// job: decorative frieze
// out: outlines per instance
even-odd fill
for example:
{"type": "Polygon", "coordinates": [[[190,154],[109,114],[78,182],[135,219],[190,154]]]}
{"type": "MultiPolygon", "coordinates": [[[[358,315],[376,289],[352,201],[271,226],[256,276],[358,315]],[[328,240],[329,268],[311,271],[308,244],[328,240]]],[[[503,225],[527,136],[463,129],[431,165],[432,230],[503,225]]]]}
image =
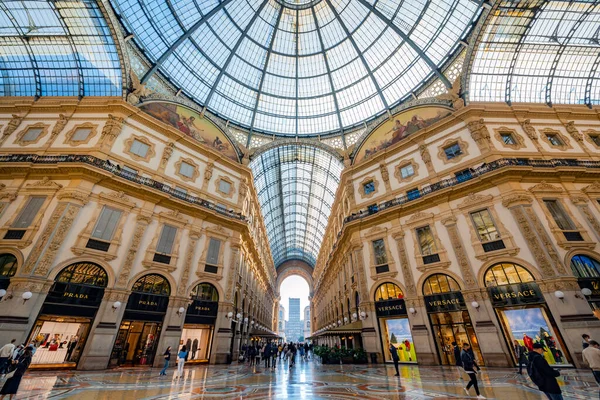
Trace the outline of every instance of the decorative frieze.
{"type": "Polygon", "coordinates": [[[468,256],[464,247],[457,228],[455,216],[451,216],[441,220],[448,232],[455,256],[456,256],[463,278],[467,288],[473,288],[477,287],[477,284],[468,256]]]}
{"type": "Polygon", "coordinates": [[[127,251],[125,259],[121,267],[119,277],[118,276],[116,287],[126,288],[135,259],[143,236],[149,223],[151,222],[151,217],[142,214],[138,215],[136,224],[130,245],[127,251]]]}
{"type": "Polygon", "coordinates": [[[412,270],[411,266],[408,259],[406,247],[404,242],[404,238],[405,234],[402,230],[391,235],[396,241],[399,257],[400,265],[404,281],[404,285],[406,290],[406,295],[410,297],[417,295],[416,287],[412,270]]]}
{"type": "Polygon", "coordinates": [[[200,238],[202,234],[196,230],[191,230],[189,236],[189,242],[187,247],[184,261],[184,265],[180,279],[177,292],[177,296],[185,296],[190,272],[197,243],[200,238]]]}

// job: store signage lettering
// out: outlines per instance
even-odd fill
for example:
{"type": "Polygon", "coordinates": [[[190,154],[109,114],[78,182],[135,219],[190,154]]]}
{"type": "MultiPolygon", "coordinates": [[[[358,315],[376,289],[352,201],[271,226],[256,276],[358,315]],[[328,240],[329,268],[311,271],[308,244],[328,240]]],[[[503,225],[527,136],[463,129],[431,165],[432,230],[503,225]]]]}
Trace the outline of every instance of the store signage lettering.
{"type": "Polygon", "coordinates": [[[80,299],[89,299],[89,298],[88,294],[82,293],[76,293],[68,292],[64,292],[63,295],[63,297],[75,298],[80,299]]]}
{"type": "Polygon", "coordinates": [[[153,295],[142,293],[132,292],[129,297],[127,307],[128,310],[132,310],[152,312],[162,312],[166,311],[168,304],[168,296],[153,295]]]}
{"type": "Polygon", "coordinates": [[[581,289],[587,288],[591,290],[592,294],[586,298],[589,300],[593,300],[597,301],[600,297],[600,279],[596,278],[581,278],[577,280],[581,289]]]}
{"type": "Polygon", "coordinates": [[[138,304],[148,306],[158,306],[158,303],[154,301],[139,300],[138,304]]]}
{"type": "Polygon", "coordinates": [[[492,304],[495,306],[506,306],[539,303],[545,302],[543,296],[537,284],[533,282],[527,282],[529,283],[512,284],[493,287],[489,287],[488,290],[492,304]]]}
{"type": "Polygon", "coordinates": [[[443,312],[458,311],[466,309],[466,305],[463,298],[462,293],[458,292],[451,292],[447,293],[425,296],[425,304],[428,312],[430,313],[443,312]]]}
{"type": "Polygon", "coordinates": [[[188,307],[187,314],[190,315],[216,317],[218,309],[218,302],[201,300],[194,300],[190,306],[188,307]]]}
{"type": "Polygon", "coordinates": [[[377,316],[381,317],[390,316],[407,315],[405,303],[404,299],[391,299],[393,300],[379,301],[375,303],[376,312],[377,316]]]}

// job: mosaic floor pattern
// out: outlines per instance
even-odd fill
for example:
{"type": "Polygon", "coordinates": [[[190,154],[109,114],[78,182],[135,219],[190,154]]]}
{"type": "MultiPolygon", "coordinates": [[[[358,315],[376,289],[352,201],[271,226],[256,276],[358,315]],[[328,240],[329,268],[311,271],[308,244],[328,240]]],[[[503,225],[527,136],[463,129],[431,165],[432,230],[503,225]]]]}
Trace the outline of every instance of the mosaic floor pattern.
{"type": "MultiPolygon", "coordinates": [[[[463,390],[466,378],[453,367],[434,367],[402,366],[400,380],[395,376],[393,366],[322,365],[315,361],[298,362],[291,370],[284,364],[279,364],[275,370],[269,370],[262,367],[252,368],[246,365],[186,367],[184,377],[180,379],[175,379],[175,372],[172,368],[166,377],[158,377],[159,369],[122,369],[97,372],[52,372],[34,371],[27,374],[23,379],[17,399],[129,400],[134,399],[160,400],[169,399],[278,399],[337,400],[354,399],[377,400],[466,399],[475,398],[466,396],[463,390]]],[[[521,376],[508,369],[485,369],[480,377],[480,387],[483,395],[489,399],[514,400],[546,399],[525,375],[521,376]]],[[[562,370],[560,381],[565,399],[598,399],[599,389],[592,375],[588,370],[562,370]]]]}

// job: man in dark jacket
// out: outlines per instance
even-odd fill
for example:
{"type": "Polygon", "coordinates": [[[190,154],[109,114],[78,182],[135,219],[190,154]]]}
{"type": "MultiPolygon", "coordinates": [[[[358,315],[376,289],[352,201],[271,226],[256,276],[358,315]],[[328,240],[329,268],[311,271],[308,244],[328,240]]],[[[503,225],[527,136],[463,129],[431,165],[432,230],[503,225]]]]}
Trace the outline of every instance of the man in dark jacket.
{"type": "Polygon", "coordinates": [[[461,356],[461,349],[457,342],[452,342],[455,365],[457,366],[459,377],[462,381],[462,372],[463,372],[461,356]]]}
{"type": "Polygon", "coordinates": [[[397,373],[393,376],[399,376],[399,356],[396,347],[392,344],[390,344],[390,348],[389,348],[396,372],[397,373]]]}
{"type": "Polygon", "coordinates": [[[514,342],[513,348],[517,362],[518,366],[518,374],[522,374],[522,370],[523,364],[527,365],[527,358],[526,354],[527,352],[526,347],[522,345],[515,339],[514,342]]]}
{"type": "Polygon", "coordinates": [[[560,376],[560,372],[550,367],[548,363],[543,356],[544,349],[542,344],[538,343],[533,343],[533,351],[529,352],[529,361],[527,369],[529,375],[532,380],[538,387],[548,398],[550,400],[564,400],[562,394],[561,390],[558,384],[556,377],[560,376]]]}

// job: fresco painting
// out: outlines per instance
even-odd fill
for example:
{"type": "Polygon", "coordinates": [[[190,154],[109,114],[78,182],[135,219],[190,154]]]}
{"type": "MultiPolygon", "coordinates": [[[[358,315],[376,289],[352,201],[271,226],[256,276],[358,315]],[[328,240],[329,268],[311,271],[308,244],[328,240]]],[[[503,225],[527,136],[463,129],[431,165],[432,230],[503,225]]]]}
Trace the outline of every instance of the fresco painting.
{"type": "Polygon", "coordinates": [[[451,114],[451,110],[447,108],[438,106],[430,106],[424,107],[414,108],[398,113],[389,120],[385,122],[375,129],[363,143],[356,154],[355,162],[359,162],[370,157],[379,151],[384,149],[402,140],[425,127],[429,126],[451,114]]]}
{"type": "Polygon", "coordinates": [[[152,102],[141,104],[140,109],[145,112],[161,121],[174,127],[185,134],[204,144],[217,150],[233,160],[238,161],[238,157],[233,145],[229,140],[215,125],[205,118],[201,117],[198,112],[176,104],[164,102],[152,102]]]}

